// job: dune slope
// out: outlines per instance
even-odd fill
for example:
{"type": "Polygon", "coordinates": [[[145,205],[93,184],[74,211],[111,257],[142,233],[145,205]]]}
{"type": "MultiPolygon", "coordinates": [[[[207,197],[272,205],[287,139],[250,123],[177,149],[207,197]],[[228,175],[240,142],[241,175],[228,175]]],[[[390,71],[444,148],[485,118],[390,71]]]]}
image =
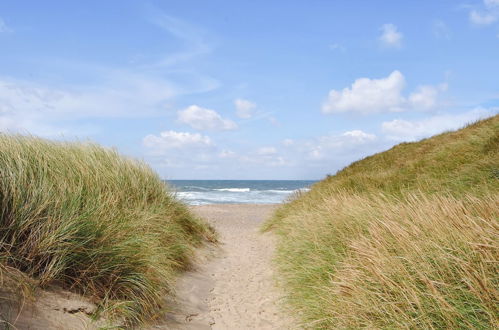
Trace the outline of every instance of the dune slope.
{"type": "Polygon", "coordinates": [[[188,266],[194,246],[204,239],[215,239],[210,227],[190,213],[184,205],[177,201],[157,175],[145,164],[120,156],[117,152],[89,143],[72,143],[54,142],[27,136],[0,135],[0,271],[4,286],[15,283],[10,291],[26,298],[34,293],[32,288],[54,286],[86,296],[99,306],[93,316],[104,314],[122,319],[125,325],[139,323],[152,317],[164,307],[164,295],[170,293],[176,272],[188,266]]]}
{"type": "Polygon", "coordinates": [[[303,327],[320,329],[333,328],[492,328],[498,327],[499,243],[499,115],[468,126],[455,132],[449,132],[414,143],[404,143],[355,163],[315,185],[311,191],[282,206],[266,224],[264,229],[276,231],[279,235],[277,263],[288,290],[288,300],[302,317],[303,327]]]}

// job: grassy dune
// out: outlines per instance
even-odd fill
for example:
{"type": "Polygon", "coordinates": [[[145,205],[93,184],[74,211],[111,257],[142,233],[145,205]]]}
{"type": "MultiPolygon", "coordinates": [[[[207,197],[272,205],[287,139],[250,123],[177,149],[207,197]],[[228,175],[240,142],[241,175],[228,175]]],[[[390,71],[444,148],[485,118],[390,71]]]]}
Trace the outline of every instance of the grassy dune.
{"type": "Polygon", "coordinates": [[[345,328],[467,328],[486,329],[499,328],[499,115],[454,132],[445,133],[416,143],[404,143],[355,163],[315,185],[311,191],[282,206],[264,228],[280,234],[277,262],[288,289],[289,300],[301,316],[305,327],[320,329],[345,328]]]}
{"type": "Polygon", "coordinates": [[[169,294],[176,272],[188,266],[194,246],[205,239],[214,240],[214,234],[208,226],[192,215],[184,205],[177,201],[157,175],[147,165],[121,156],[117,152],[88,143],[68,143],[52,142],[32,137],[0,135],[0,278],[24,276],[35,280],[38,287],[55,284],[93,298],[107,314],[124,319],[127,324],[137,323],[153,316],[163,307],[165,294],[169,294]]]}

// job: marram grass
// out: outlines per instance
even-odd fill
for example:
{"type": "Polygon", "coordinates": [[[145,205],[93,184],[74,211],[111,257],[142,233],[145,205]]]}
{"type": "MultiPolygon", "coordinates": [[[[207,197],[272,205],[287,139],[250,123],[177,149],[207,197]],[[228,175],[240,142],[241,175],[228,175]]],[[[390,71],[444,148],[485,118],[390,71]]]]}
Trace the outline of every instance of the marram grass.
{"type": "Polygon", "coordinates": [[[176,272],[188,266],[195,245],[206,239],[214,241],[214,233],[205,223],[193,216],[183,204],[177,201],[159,177],[145,164],[121,156],[115,151],[90,143],[75,143],[53,142],[33,137],[0,134],[0,269],[15,269],[32,278],[41,286],[56,284],[90,297],[110,315],[125,320],[126,324],[139,323],[156,315],[164,306],[164,296],[172,292],[172,285],[176,272]]]}
{"type": "Polygon", "coordinates": [[[415,143],[404,143],[384,152],[357,162],[314,186],[311,191],[282,206],[267,224],[265,229],[272,229],[280,235],[276,260],[288,292],[288,300],[301,317],[303,327],[317,329],[356,329],[360,328],[381,329],[484,329],[499,328],[499,115],[454,132],[450,132],[415,143]]]}

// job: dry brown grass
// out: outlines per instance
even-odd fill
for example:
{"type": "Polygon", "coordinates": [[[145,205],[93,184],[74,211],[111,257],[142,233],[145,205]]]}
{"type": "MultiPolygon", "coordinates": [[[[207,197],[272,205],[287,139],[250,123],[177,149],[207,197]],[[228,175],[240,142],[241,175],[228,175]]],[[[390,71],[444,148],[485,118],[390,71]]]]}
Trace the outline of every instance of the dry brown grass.
{"type": "Polygon", "coordinates": [[[321,329],[346,328],[372,328],[485,329],[499,327],[499,179],[495,174],[499,169],[498,139],[499,131],[499,115],[456,132],[448,133],[415,144],[404,144],[356,163],[315,186],[312,191],[282,207],[266,225],[281,235],[277,259],[282,275],[289,289],[289,300],[301,315],[305,327],[321,329]]]}

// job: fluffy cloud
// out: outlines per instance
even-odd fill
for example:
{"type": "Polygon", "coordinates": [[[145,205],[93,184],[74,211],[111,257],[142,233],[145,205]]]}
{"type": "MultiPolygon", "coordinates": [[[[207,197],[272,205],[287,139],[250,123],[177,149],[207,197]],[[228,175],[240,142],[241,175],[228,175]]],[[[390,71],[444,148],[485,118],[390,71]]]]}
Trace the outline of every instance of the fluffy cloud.
{"type": "Polygon", "coordinates": [[[382,130],[389,139],[397,141],[414,141],[450,130],[455,130],[460,128],[467,124],[490,116],[499,112],[499,108],[483,109],[485,108],[478,108],[467,112],[459,114],[449,114],[437,115],[432,117],[419,120],[410,121],[406,120],[398,119],[382,123],[382,130]]]}
{"type": "Polygon", "coordinates": [[[358,154],[358,149],[363,150],[363,147],[372,145],[377,139],[375,135],[359,130],[351,130],[338,135],[329,135],[321,136],[315,139],[305,142],[304,146],[307,153],[307,158],[314,160],[320,160],[333,159],[337,157],[348,157],[358,154]]]}
{"type": "Polygon", "coordinates": [[[399,32],[397,27],[393,24],[383,24],[380,29],[382,33],[379,39],[383,45],[387,46],[388,47],[400,47],[403,37],[402,33],[399,32]]]}
{"type": "Polygon", "coordinates": [[[237,157],[237,154],[234,152],[230,150],[222,150],[222,151],[218,153],[218,157],[223,158],[233,158],[237,157]]]}
{"type": "Polygon", "coordinates": [[[485,12],[481,13],[473,9],[470,13],[470,21],[475,24],[478,25],[489,25],[493,23],[497,20],[497,16],[489,12],[485,12]]]}
{"type": "Polygon", "coordinates": [[[483,0],[484,7],[482,11],[471,10],[469,14],[469,18],[472,23],[478,25],[489,25],[495,23],[499,18],[499,0],[483,0]]]}
{"type": "Polygon", "coordinates": [[[376,139],[376,136],[372,134],[366,133],[360,130],[351,130],[353,131],[348,131],[342,134],[342,136],[351,138],[354,141],[362,143],[367,141],[371,141],[376,139]]]}
{"type": "MultiPolygon", "coordinates": [[[[259,167],[264,168],[286,167],[294,165],[293,161],[289,160],[282,156],[274,155],[259,155],[250,157],[248,156],[243,156],[239,158],[240,162],[245,165],[252,164],[258,164],[259,167]]],[[[275,172],[274,175],[275,178],[275,172]]]]}
{"type": "Polygon", "coordinates": [[[262,147],[252,152],[250,152],[246,155],[243,155],[237,159],[242,164],[257,164],[263,167],[283,167],[292,166],[293,162],[290,157],[285,157],[281,154],[277,148],[270,146],[265,146],[267,147],[262,147]]]}
{"type": "Polygon", "coordinates": [[[237,124],[232,121],[227,119],[223,119],[217,112],[213,110],[200,107],[196,105],[192,105],[187,108],[178,112],[178,121],[188,125],[195,129],[202,130],[232,130],[237,128],[237,124]]]}
{"type": "Polygon", "coordinates": [[[277,154],[277,149],[274,147],[262,147],[258,149],[257,152],[258,155],[272,155],[277,154]]]}
{"type": "Polygon", "coordinates": [[[167,178],[172,175],[194,177],[199,173],[203,173],[200,178],[206,177],[206,175],[215,169],[213,166],[218,164],[223,157],[220,157],[216,154],[219,152],[217,147],[210,137],[199,133],[179,132],[170,130],[161,132],[157,135],[153,134],[148,135],[143,138],[142,143],[146,150],[145,155],[147,161],[157,169],[167,178]]]}
{"type": "Polygon", "coordinates": [[[327,102],[324,104],[322,109],[324,113],[336,113],[354,111],[352,112],[366,113],[386,111],[402,111],[401,105],[403,102],[402,91],[405,86],[405,80],[403,75],[398,71],[394,71],[388,77],[379,79],[359,78],[352,84],[350,88],[345,88],[341,91],[334,90],[330,90],[327,102]]]}
{"type": "Polygon", "coordinates": [[[410,94],[408,99],[409,105],[416,109],[421,110],[427,110],[435,108],[437,106],[438,94],[443,91],[447,91],[447,84],[441,84],[437,86],[423,85],[425,86],[419,86],[416,91],[410,94]]]}
{"type": "Polygon", "coordinates": [[[235,150],[226,145],[218,147],[208,136],[183,132],[167,131],[157,135],[148,135],[143,140],[143,145],[148,149],[147,160],[166,177],[184,177],[186,176],[200,178],[212,177],[214,173],[221,173],[220,168],[224,168],[223,177],[253,178],[256,169],[262,178],[274,178],[310,177],[311,173],[315,175],[322,175],[338,169],[354,161],[374,152],[383,150],[386,146],[386,142],[374,135],[361,130],[351,130],[340,133],[320,136],[308,139],[283,140],[279,145],[268,145],[235,150]]]}
{"type": "Polygon", "coordinates": [[[178,132],[170,130],[162,132],[158,135],[148,135],[143,138],[143,145],[151,150],[155,153],[160,153],[166,150],[172,149],[193,148],[202,148],[209,147],[213,146],[213,142],[208,136],[202,135],[198,133],[178,132]]]}
{"type": "Polygon", "coordinates": [[[407,98],[402,95],[402,92],[405,87],[405,77],[398,71],[393,71],[388,77],[379,79],[361,78],[354,81],[350,88],[345,88],[340,91],[334,90],[330,90],[327,101],[323,105],[322,109],[323,113],[331,113],[354,112],[365,114],[384,112],[398,112],[410,109],[421,110],[428,110],[435,107],[437,104],[439,92],[446,90],[447,86],[444,83],[439,86],[421,86],[407,98]]]}
{"type": "Polygon", "coordinates": [[[253,110],[256,108],[256,104],[248,100],[242,99],[237,99],[233,102],[236,108],[236,113],[238,117],[245,119],[251,118],[253,115],[253,110]]]}
{"type": "Polygon", "coordinates": [[[383,143],[376,135],[365,132],[361,130],[350,130],[342,133],[325,135],[307,139],[285,139],[280,142],[281,148],[270,146],[262,147],[253,152],[250,157],[240,158],[246,162],[259,163],[263,165],[270,164],[277,166],[294,167],[301,170],[306,169],[322,167],[327,171],[343,166],[352,161],[378,150],[383,143]]]}

